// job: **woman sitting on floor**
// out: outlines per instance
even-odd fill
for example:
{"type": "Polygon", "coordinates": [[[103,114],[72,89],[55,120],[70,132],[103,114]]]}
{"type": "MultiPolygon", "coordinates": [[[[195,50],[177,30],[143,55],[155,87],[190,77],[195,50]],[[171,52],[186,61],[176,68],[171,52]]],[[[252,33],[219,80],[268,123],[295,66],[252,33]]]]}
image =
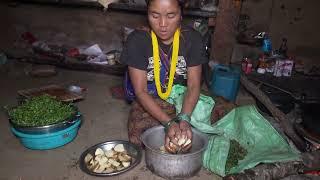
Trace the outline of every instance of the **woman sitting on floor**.
{"type": "MultiPolygon", "coordinates": [[[[129,141],[135,144],[141,145],[140,136],[146,129],[161,124],[166,128],[165,145],[167,151],[170,143],[178,144],[177,139],[184,136],[192,140],[192,134],[191,127],[189,123],[191,115],[198,100],[200,91],[202,64],[209,62],[205,55],[205,50],[200,33],[190,28],[181,25],[183,4],[180,0],[147,0],[148,14],[148,19],[151,31],[136,30],[128,36],[121,58],[122,63],[128,65],[128,73],[126,91],[130,91],[132,85],[132,92],[126,93],[135,96],[129,116],[128,125],[129,141]],[[164,101],[170,94],[173,84],[181,84],[187,87],[187,92],[184,98],[183,106],[180,114],[176,116],[175,110],[174,106],[164,101]]],[[[183,148],[182,151],[187,151],[191,148],[191,144],[183,148]]]]}

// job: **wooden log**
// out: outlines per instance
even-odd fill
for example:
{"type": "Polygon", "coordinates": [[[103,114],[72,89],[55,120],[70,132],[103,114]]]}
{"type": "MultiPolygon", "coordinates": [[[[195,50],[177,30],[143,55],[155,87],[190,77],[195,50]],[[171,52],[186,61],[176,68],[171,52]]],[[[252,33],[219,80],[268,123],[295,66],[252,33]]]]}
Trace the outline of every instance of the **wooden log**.
{"type": "Polygon", "coordinates": [[[123,76],[126,70],[126,66],[122,65],[103,65],[85,62],[86,61],[79,61],[75,59],[69,58],[64,59],[60,59],[49,57],[37,55],[32,55],[34,56],[26,56],[17,58],[13,57],[11,58],[15,59],[19,61],[31,63],[36,64],[49,65],[53,65],[59,67],[73,70],[88,71],[99,73],[101,73],[118,76],[123,76]]]}
{"type": "Polygon", "coordinates": [[[250,82],[246,76],[242,75],[241,74],[240,80],[241,84],[259,100],[262,104],[266,106],[266,107],[271,113],[275,119],[275,120],[279,122],[280,125],[283,129],[285,134],[289,137],[299,150],[303,152],[306,151],[306,144],[304,140],[295,132],[293,125],[286,117],[284,113],[282,112],[275,106],[273,104],[267,95],[263,92],[255,85],[251,82],[250,82]]]}

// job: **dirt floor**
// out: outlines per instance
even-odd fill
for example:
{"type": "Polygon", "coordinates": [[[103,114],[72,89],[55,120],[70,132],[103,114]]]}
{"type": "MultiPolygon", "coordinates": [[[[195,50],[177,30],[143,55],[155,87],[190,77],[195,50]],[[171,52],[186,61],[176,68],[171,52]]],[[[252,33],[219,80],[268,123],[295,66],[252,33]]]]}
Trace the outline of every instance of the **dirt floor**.
{"type": "MultiPolygon", "coordinates": [[[[1,88],[0,92],[1,96],[0,107],[17,104],[17,90],[43,86],[48,84],[75,85],[79,85],[88,89],[85,99],[77,103],[79,109],[83,115],[83,123],[75,140],[65,146],[55,149],[42,151],[34,150],[30,150],[22,146],[17,138],[10,132],[8,120],[6,114],[2,110],[0,116],[0,120],[2,124],[0,127],[0,156],[2,163],[0,170],[0,180],[64,180],[68,179],[73,180],[82,180],[101,179],[86,174],[80,170],[78,163],[78,158],[85,149],[97,143],[116,139],[127,140],[127,117],[130,106],[124,101],[113,98],[110,93],[109,88],[120,83],[122,78],[101,74],[58,69],[58,75],[48,78],[33,78],[25,74],[26,67],[31,66],[28,64],[11,62],[1,67],[0,76],[0,80],[1,88]]],[[[143,158],[142,162],[132,170],[122,175],[102,179],[140,180],[163,179],[152,174],[146,167],[143,158]]],[[[203,169],[200,173],[191,179],[193,180],[220,179],[217,176],[203,169]]]]}

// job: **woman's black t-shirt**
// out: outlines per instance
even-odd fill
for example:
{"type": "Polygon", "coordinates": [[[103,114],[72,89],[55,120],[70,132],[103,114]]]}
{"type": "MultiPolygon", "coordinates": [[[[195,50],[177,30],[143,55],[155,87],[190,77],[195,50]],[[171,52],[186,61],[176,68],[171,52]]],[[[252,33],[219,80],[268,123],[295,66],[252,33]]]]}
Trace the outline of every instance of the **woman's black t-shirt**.
{"type": "MultiPolygon", "coordinates": [[[[148,82],[154,82],[154,73],[153,68],[154,68],[152,48],[152,43],[151,36],[150,32],[139,30],[134,30],[128,37],[126,42],[120,59],[121,63],[147,72],[147,78],[148,82]]],[[[181,28],[180,40],[180,44],[174,82],[181,84],[186,84],[187,74],[187,67],[197,66],[208,62],[208,60],[205,54],[205,48],[200,33],[188,27],[181,28]]],[[[168,57],[168,59],[171,59],[171,55],[172,45],[166,45],[158,41],[160,47],[168,57]]],[[[159,66],[162,66],[161,62],[159,66]]]]}

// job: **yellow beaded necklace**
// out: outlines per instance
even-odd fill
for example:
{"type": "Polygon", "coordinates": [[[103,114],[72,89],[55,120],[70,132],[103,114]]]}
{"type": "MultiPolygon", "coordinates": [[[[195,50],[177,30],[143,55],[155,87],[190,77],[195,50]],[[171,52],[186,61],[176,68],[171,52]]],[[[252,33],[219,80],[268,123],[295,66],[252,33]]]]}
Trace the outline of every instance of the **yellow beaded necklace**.
{"type": "Polygon", "coordinates": [[[180,29],[177,29],[175,33],[174,32],[173,46],[173,50],[171,60],[169,76],[169,80],[166,92],[162,92],[161,84],[160,79],[160,59],[159,52],[158,41],[156,36],[154,32],[152,30],[151,33],[153,50],[154,70],[154,73],[155,83],[157,91],[158,94],[161,99],[166,100],[169,96],[171,92],[173,84],[174,76],[175,74],[177,61],[178,57],[179,45],[180,29]]]}

